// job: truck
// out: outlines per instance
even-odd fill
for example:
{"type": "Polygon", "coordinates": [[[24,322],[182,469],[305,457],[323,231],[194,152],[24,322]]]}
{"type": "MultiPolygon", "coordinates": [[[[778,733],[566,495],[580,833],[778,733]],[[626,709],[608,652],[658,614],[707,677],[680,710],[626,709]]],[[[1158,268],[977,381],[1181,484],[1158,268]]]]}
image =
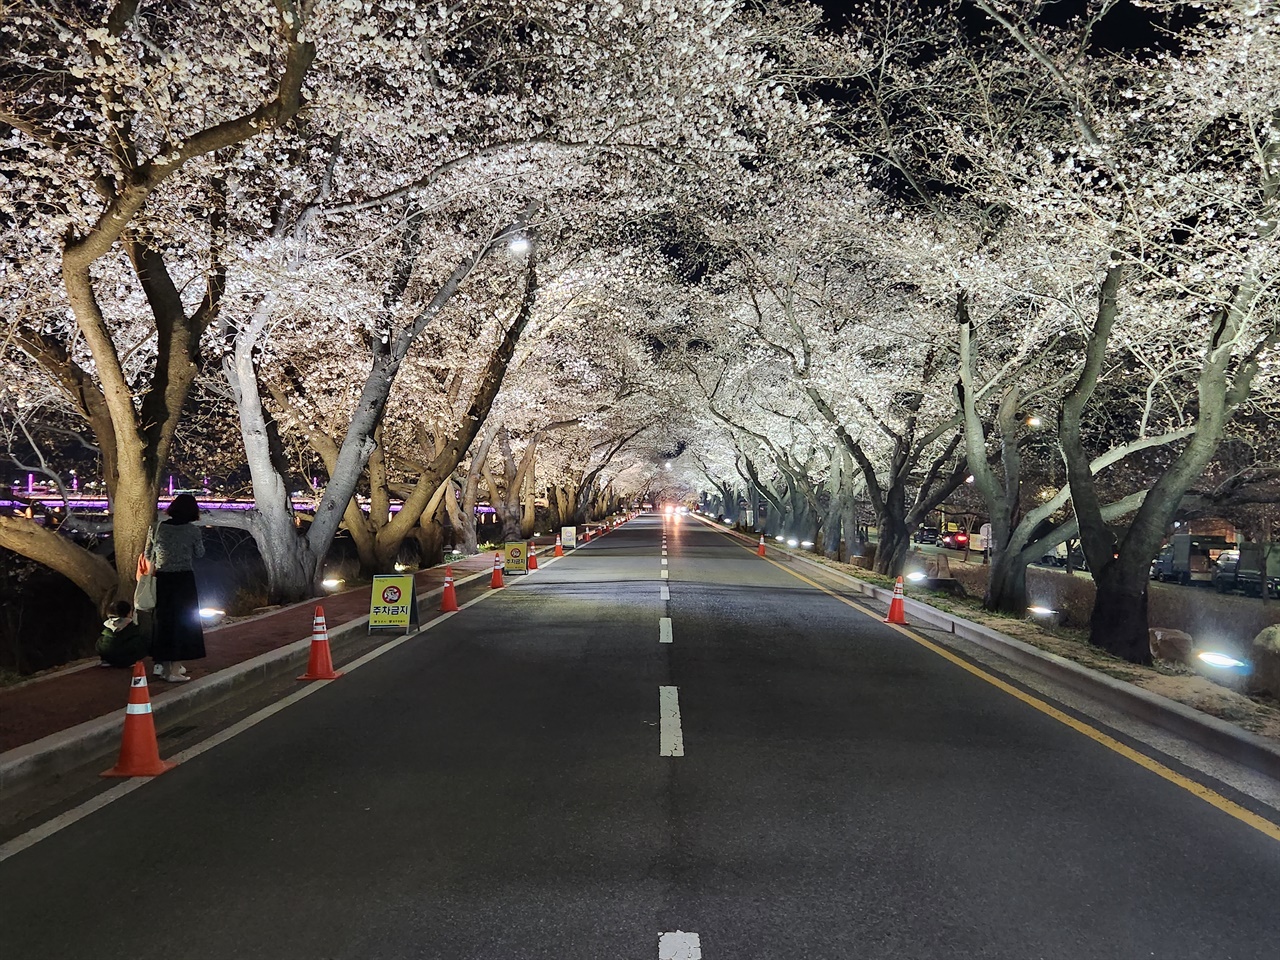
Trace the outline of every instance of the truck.
{"type": "Polygon", "coordinates": [[[1223,537],[1187,534],[1176,534],[1151,564],[1151,578],[1161,582],[1170,581],[1186,584],[1197,582],[1211,583],[1215,570],[1215,563],[1221,553],[1234,549],[1235,544],[1223,537]]]}
{"type": "MultiPolygon", "coordinates": [[[[1262,580],[1267,558],[1275,548],[1273,544],[1251,543],[1241,543],[1236,550],[1225,551],[1219,555],[1212,579],[1213,586],[1221,593],[1240,591],[1253,596],[1260,596],[1262,580]]],[[[1269,596],[1280,596],[1280,577],[1268,576],[1269,596]]]]}

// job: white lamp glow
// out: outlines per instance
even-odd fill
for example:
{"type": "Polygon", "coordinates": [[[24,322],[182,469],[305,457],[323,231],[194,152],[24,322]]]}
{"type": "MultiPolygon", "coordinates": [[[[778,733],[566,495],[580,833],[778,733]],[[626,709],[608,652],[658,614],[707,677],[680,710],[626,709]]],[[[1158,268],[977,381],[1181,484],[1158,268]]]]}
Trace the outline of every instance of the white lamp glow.
{"type": "Polygon", "coordinates": [[[1198,659],[1212,666],[1222,668],[1240,668],[1248,666],[1246,662],[1225,654],[1209,651],[1205,651],[1197,654],[1198,659]]]}

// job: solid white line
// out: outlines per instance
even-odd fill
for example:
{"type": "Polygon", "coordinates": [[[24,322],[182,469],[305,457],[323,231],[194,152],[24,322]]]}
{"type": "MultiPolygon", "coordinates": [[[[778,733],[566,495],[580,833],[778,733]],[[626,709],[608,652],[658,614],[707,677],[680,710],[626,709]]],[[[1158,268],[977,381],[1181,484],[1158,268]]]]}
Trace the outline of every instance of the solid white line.
{"type": "Polygon", "coordinates": [[[660,756],[676,757],[684,755],[683,742],[678,701],[678,688],[674,686],[660,686],[660,756]]]}
{"type": "MultiPolygon", "coordinates": [[[[97,811],[112,802],[144,786],[155,778],[132,778],[112,787],[52,819],[0,845],[0,863],[5,860],[97,811]]],[[[179,763],[190,760],[246,731],[298,701],[317,692],[335,681],[315,681],[254,713],[212,736],[178,753],[169,759],[179,763]]],[[[351,672],[456,615],[450,612],[441,614],[414,633],[396,637],[343,667],[344,674],[351,672]]],[[[496,595],[502,591],[488,591],[460,605],[459,612],[496,595]]]]}
{"type": "Polygon", "coordinates": [[[673,643],[672,630],[672,622],[670,617],[662,617],[659,622],[660,632],[659,643],[673,643]]]}
{"type": "Polygon", "coordinates": [[[660,591],[660,599],[664,601],[670,601],[670,594],[668,584],[662,584],[660,591]]]}
{"type": "Polygon", "coordinates": [[[698,934],[679,931],[660,934],[658,946],[658,960],[702,960],[702,953],[700,947],[700,939],[698,934]]]}

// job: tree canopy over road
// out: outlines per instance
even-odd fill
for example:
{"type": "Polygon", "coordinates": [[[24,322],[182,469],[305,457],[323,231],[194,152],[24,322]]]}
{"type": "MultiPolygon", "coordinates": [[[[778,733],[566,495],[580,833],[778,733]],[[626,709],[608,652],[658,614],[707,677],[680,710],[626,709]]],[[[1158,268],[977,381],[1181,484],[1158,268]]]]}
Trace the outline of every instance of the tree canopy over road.
{"type": "Polygon", "coordinates": [[[474,504],[488,500],[509,536],[529,535],[538,498],[561,523],[596,518],[639,495],[699,496],[736,521],[742,500],[766,504],[764,532],[794,534],[840,555],[863,550],[865,527],[877,529],[876,569],[901,574],[913,532],[939,504],[964,496],[993,524],[989,607],[1022,611],[1027,563],[1078,537],[1097,586],[1094,641],[1131,660],[1145,659],[1147,568],[1178,511],[1248,512],[1269,501],[1276,468],[1280,141],[1280,4],[1261,0],[875,2],[837,13],[797,2],[494,0],[435,6],[408,0],[49,1],[8,3],[0,13],[0,297],[4,315],[0,425],[12,466],[70,492],[70,467],[92,462],[110,500],[114,563],[81,535],[102,522],[70,513],[58,527],[14,508],[0,514],[0,546],[60,571],[98,603],[128,589],[167,476],[209,477],[255,504],[234,519],[254,536],[275,600],[310,596],[336,534],[348,530],[366,573],[390,568],[407,540],[437,555],[446,517],[462,545],[476,549],[474,504]],[[314,482],[318,506],[301,522],[291,496],[314,482]]]}

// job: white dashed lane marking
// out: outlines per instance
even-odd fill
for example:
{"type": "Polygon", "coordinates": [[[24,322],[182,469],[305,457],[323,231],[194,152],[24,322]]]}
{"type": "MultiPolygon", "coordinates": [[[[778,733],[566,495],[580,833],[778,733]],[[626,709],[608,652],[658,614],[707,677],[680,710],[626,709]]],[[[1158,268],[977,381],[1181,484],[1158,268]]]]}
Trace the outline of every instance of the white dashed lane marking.
{"type": "Polygon", "coordinates": [[[668,585],[662,583],[660,591],[660,599],[664,601],[670,601],[670,593],[668,585]]]}
{"type": "Polygon", "coordinates": [[[659,643],[673,643],[672,628],[672,622],[670,617],[662,617],[659,622],[660,630],[659,643]]]}
{"type": "Polygon", "coordinates": [[[660,756],[669,757],[679,757],[684,755],[683,742],[678,701],[678,688],[674,686],[659,686],[660,708],[660,756]]]}
{"type": "Polygon", "coordinates": [[[699,935],[695,933],[677,931],[660,934],[658,949],[658,960],[702,960],[699,935]]]}

